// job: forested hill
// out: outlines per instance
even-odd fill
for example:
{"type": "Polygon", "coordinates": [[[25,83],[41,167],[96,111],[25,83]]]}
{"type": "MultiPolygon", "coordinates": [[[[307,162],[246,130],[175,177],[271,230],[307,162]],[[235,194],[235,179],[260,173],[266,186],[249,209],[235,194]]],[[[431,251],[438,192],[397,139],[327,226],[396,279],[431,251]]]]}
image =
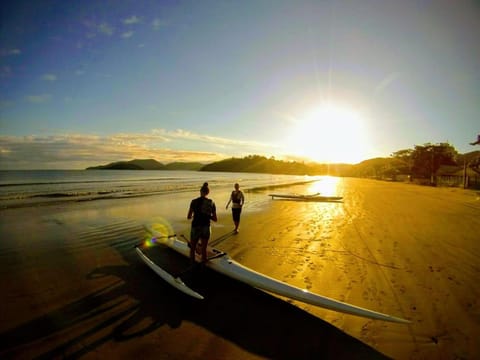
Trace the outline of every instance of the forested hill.
{"type": "Polygon", "coordinates": [[[195,162],[176,162],[167,164],[163,164],[153,159],[137,159],[129,161],[123,161],[115,162],[104,165],[88,167],[87,170],[178,170],[238,172],[264,173],[279,174],[310,175],[318,175],[327,174],[340,176],[352,167],[352,165],[342,164],[335,164],[333,165],[297,162],[290,162],[278,160],[257,155],[252,155],[244,158],[232,158],[223,160],[206,165],[195,162]]]}
{"type": "Polygon", "coordinates": [[[196,162],[172,162],[174,163],[169,163],[165,165],[165,170],[200,170],[204,165],[204,164],[196,162]]]}
{"type": "Polygon", "coordinates": [[[277,160],[273,157],[269,158],[258,155],[252,155],[242,158],[231,158],[212,163],[206,165],[194,162],[176,162],[165,165],[153,159],[149,159],[114,162],[106,165],[91,167],[86,169],[119,169],[142,170],[188,170],[261,173],[301,175],[322,175],[381,178],[394,178],[399,175],[407,175],[416,178],[431,178],[432,174],[441,174],[443,165],[461,170],[465,165],[480,175],[480,151],[475,151],[460,155],[451,145],[445,143],[435,144],[416,145],[414,149],[408,149],[397,151],[387,158],[376,158],[363,161],[357,164],[324,164],[277,160]]]}
{"type": "Polygon", "coordinates": [[[474,171],[480,174],[480,150],[460,155],[451,145],[444,143],[432,144],[419,145],[412,149],[407,149],[396,152],[390,157],[369,159],[356,164],[325,164],[282,161],[257,155],[253,155],[242,158],[230,158],[203,166],[200,171],[248,172],[255,173],[288,174],[299,175],[323,175],[382,178],[394,178],[399,175],[407,175],[417,178],[429,178],[434,173],[441,172],[441,166],[448,166],[462,168],[465,164],[474,171]]]}
{"type": "Polygon", "coordinates": [[[351,167],[351,165],[341,164],[330,165],[324,164],[306,163],[293,161],[293,162],[282,161],[257,155],[251,155],[243,158],[231,158],[223,160],[206,165],[201,168],[201,171],[245,172],[256,173],[284,174],[301,175],[320,175],[325,174],[336,175],[340,175],[347,169],[351,167]]]}
{"type": "Polygon", "coordinates": [[[204,164],[193,162],[178,162],[170,163],[165,165],[153,159],[136,159],[129,161],[122,161],[110,163],[106,165],[102,165],[98,166],[88,167],[87,170],[101,170],[105,169],[110,170],[199,170],[204,164]]]}

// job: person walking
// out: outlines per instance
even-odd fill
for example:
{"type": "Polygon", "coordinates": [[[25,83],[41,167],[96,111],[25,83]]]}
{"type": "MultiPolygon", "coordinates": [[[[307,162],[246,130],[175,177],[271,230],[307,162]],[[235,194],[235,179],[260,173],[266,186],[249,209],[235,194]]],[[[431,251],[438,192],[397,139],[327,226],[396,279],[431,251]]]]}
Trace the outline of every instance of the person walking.
{"type": "Polygon", "coordinates": [[[200,189],[200,197],[193,199],[190,204],[187,217],[189,220],[193,218],[191,225],[190,244],[190,259],[193,264],[195,261],[195,253],[197,245],[200,241],[202,263],[207,262],[207,246],[211,234],[210,221],[217,221],[216,207],[215,202],[207,197],[210,191],[209,187],[206,181],[200,189]]]}
{"type": "Polygon", "coordinates": [[[230,198],[226,205],[226,209],[228,209],[229,204],[232,203],[232,216],[234,224],[235,225],[234,232],[237,233],[239,232],[238,227],[239,229],[240,219],[241,213],[244,202],[245,201],[243,193],[240,189],[239,183],[235,183],[234,185],[234,189],[231,194],[230,198]]]}

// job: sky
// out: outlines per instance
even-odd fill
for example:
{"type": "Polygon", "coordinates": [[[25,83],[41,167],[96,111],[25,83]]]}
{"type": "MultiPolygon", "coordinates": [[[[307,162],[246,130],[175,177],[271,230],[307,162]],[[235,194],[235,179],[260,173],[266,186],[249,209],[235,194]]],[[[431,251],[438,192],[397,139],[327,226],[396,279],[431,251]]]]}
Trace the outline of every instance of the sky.
{"type": "Polygon", "coordinates": [[[79,169],[116,161],[152,158],[163,163],[182,161],[214,162],[225,158],[258,155],[284,160],[355,163],[374,157],[387,157],[396,151],[428,143],[448,142],[461,153],[479,150],[470,144],[480,131],[480,2],[472,0],[403,0],[375,0],[285,1],[279,0],[203,1],[97,1],[16,0],[2,2],[0,17],[0,169],[79,169]]]}

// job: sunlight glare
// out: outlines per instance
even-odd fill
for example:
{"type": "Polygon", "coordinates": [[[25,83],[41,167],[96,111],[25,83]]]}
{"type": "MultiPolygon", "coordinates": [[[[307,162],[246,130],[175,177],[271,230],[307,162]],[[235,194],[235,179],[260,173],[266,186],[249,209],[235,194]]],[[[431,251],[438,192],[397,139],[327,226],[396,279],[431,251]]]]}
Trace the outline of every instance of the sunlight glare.
{"type": "Polygon", "coordinates": [[[331,104],[324,104],[309,112],[304,117],[296,119],[294,127],[287,142],[287,151],[296,155],[308,158],[314,161],[332,163],[354,163],[364,160],[366,155],[368,143],[366,137],[366,133],[364,121],[360,113],[353,110],[349,107],[331,104]]]}
{"type": "Polygon", "coordinates": [[[307,193],[314,194],[318,193],[323,196],[338,196],[338,185],[341,178],[329,176],[322,176],[319,180],[312,183],[310,185],[307,193]]]}

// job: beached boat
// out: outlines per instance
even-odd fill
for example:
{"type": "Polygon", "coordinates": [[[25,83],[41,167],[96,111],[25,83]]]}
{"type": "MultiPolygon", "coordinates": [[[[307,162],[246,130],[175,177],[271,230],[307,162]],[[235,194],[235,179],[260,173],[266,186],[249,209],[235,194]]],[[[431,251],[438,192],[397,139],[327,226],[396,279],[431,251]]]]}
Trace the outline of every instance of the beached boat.
{"type": "MultiPolygon", "coordinates": [[[[399,323],[409,323],[409,321],[404,319],[363,308],[336,300],[310,292],[306,289],[299,288],[260,273],[241,264],[232,259],[228,254],[217,249],[209,248],[209,260],[206,264],[206,266],[220,273],[259,289],[289,298],[331,310],[374,319],[399,323]]],[[[171,285],[183,292],[198,299],[203,299],[203,296],[188,287],[179,277],[175,277],[159,267],[144,254],[137,245],[136,250],[144,262],[156,272],[161,277],[171,285]]],[[[175,251],[187,257],[189,256],[190,251],[188,243],[177,239],[175,235],[171,235],[167,237],[150,229],[152,236],[151,242],[164,244],[175,251]]]]}
{"type": "Polygon", "coordinates": [[[276,198],[283,199],[295,200],[308,201],[338,201],[342,199],[343,199],[343,197],[337,196],[327,196],[321,195],[318,193],[316,194],[305,195],[303,194],[270,194],[268,195],[272,197],[272,199],[276,198]]]}
{"type": "Polygon", "coordinates": [[[176,288],[181,291],[188,295],[198,299],[204,299],[204,297],[186,285],[180,277],[175,277],[171,274],[166,271],[156,264],[137,246],[135,249],[142,260],[158,275],[168,283],[176,288]]]}

